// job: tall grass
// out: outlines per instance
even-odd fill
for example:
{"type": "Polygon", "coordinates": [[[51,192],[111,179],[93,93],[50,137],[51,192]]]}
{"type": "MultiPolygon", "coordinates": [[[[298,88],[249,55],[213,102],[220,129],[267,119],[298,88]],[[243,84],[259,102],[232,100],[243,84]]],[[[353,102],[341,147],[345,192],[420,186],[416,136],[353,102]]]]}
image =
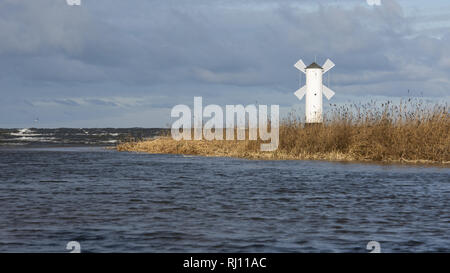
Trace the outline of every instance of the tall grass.
{"type": "Polygon", "coordinates": [[[409,99],[396,104],[389,101],[382,104],[372,101],[366,104],[351,104],[344,106],[332,105],[322,124],[306,126],[298,114],[294,112],[280,122],[280,141],[278,150],[274,152],[260,152],[261,141],[205,141],[175,141],[168,137],[162,138],[155,141],[129,142],[118,145],[118,150],[147,152],[154,153],[167,153],[188,154],[212,156],[228,156],[250,158],[283,159],[312,159],[360,161],[409,162],[450,163],[450,117],[447,105],[428,105],[417,99],[409,99]]]}
{"type": "Polygon", "coordinates": [[[393,104],[389,101],[377,107],[376,101],[361,105],[355,104],[333,108],[329,115],[322,125],[304,127],[301,121],[293,115],[284,120],[280,129],[280,149],[290,154],[296,155],[307,154],[324,154],[332,152],[343,154],[355,160],[390,161],[426,161],[441,162],[450,161],[450,120],[447,106],[441,105],[427,106],[420,101],[411,100],[397,104],[393,104]]]}

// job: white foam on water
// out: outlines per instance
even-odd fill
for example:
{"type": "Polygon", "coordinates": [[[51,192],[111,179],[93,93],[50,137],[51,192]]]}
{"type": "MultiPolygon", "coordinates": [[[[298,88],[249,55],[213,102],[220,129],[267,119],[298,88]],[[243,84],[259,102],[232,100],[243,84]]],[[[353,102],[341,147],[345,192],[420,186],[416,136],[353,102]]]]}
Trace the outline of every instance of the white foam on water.
{"type": "Polygon", "coordinates": [[[22,137],[11,139],[6,141],[28,141],[45,142],[55,142],[54,140],[57,138],[53,137],[38,137],[22,136],[22,137]]]}
{"type": "MultiPolygon", "coordinates": [[[[8,144],[4,143],[0,143],[0,146],[22,146],[26,144],[24,143],[6,143],[8,144]]],[[[9,140],[3,140],[6,142],[9,140]]],[[[7,163],[10,164],[12,163],[7,163]]]]}
{"type": "Polygon", "coordinates": [[[100,141],[103,143],[116,143],[119,141],[117,140],[110,140],[106,141],[100,141]]]}
{"type": "Polygon", "coordinates": [[[33,136],[39,136],[43,134],[37,134],[32,131],[32,130],[25,128],[23,129],[19,129],[17,133],[10,133],[10,135],[15,136],[28,136],[26,137],[33,136]]]}

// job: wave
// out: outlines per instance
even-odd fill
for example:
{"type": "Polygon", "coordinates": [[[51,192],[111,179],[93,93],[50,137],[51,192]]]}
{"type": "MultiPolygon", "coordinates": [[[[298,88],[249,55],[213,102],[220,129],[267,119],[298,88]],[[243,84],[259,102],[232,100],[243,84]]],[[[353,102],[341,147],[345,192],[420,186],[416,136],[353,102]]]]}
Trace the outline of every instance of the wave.
{"type": "Polygon", "coordinates": [[[41,144],[52,145],[56,144],[65,145],[103,145],[101,146],[115,145],[121,141],[138,140],[153,138],[162,134],[168,131],[168,129],[154,128],[58,128],[54,129],[36,128],[22,128],[18,129],[0,129],[0,146],[37,145],[43,145],[41,144]]]}

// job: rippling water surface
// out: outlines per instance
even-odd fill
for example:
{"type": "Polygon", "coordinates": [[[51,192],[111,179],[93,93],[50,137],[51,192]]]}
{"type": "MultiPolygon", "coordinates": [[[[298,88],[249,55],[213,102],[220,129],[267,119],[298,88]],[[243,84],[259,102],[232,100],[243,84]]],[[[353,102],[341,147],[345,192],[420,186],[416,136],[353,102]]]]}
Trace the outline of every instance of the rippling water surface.
{"type": "Polygon", "coordinates": [[[368,252],[365,248],[368,241],[379,241],[383,252],[438,251],[450,251],[450,172],[448,168],[390,166],[303,161],[257,161],[223,158],[186,157],[175,155],[155,155],[117,152],[98,147],[40,148],[0,148],[0,252],[66,252],[66,243],[73,240],[80,242],[82,252],[368,252]]]}
{"type": "Polygon", "coordinates": [[[158,136],[168,131],[167,129],[151,128],[58,128],[54,129],[38,128],[4,129],[0,128],[0,147],[21,146],[19,147],[58,145],[84,145],[82,146],[93,145],[102,146],[109,145],[113,145],[121,141],[144,139],[158,136]]]}

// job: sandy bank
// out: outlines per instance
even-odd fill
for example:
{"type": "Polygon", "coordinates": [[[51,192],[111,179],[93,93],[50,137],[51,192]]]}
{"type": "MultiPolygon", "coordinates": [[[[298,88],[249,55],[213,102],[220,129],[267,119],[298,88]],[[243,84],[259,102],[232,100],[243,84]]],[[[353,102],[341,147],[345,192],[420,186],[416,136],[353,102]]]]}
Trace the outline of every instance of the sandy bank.
{"type": "Polygon", "coordinates": [[[436,161],[424,159],[390,158],[382,158],[378,160],[371,158],[366,158],[349,153],[336,152],[306,153],[288,153],[285,151],[263,152],[252,149],[252,146],[258,147],[255,143],[251,143],[251,141],[207,141],[203,140],[199,141],[176,141],[169,137],[161,137],[156,139],[137,142],[130,142],[118,144],[116,148],[118,151],[139,152],[154,154],[173,154],[194,155],[210,157],[229,157],[250,159],[259,160],[320,160],[333,161],[356,162],[393,163],[420,164],[429,164],[446,166],[450,166],[450,161],[436,161]]]}

